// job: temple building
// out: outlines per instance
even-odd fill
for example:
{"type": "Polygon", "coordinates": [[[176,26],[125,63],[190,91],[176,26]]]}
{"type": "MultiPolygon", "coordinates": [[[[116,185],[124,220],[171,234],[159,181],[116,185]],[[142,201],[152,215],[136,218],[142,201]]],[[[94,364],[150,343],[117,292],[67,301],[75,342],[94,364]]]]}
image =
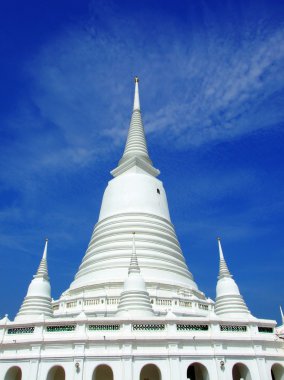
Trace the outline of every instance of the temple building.
{"type": "Polygon", "coordinates": [[[151,160],[147,147],[140,107],[138,81],[136,76],[133,109],[125,149],[117,165],[111,172],[113,178],[109,181],[103,196],[100,213],[89,244],[78,271],[69,287],[58,300],[53,300],[48,272],[48,240],[45,244],[42,259],[13,322],[6,316],[0,320],[0,379],[7,380],[227,380],[284,380],[284,320],[282,312],[283,325],[277,328],[274,320],[259,319],[252,315],[225,261],[228,251],[224,255],[220,238],[217,242],[219,253],[219,274],[217,282],[215,302],[200,290],[187,266],[171,220],[165,190],[159,177],[160,173],[151,160]]]}

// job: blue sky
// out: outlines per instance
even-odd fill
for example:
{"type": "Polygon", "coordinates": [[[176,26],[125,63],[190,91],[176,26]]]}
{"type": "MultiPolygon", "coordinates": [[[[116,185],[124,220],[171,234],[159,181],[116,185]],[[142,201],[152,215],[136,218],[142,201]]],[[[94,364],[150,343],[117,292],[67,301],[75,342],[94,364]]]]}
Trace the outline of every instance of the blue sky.
{"type": "Polygon", "coordinates": [[[238,1],[124,1],[31,1],[24,3],[17,1],[1,3],[0,16],[1,65],[0,120],[1,135],[0,144],[0,286],[1,292],[0,315],[7,313],[12,317],[17,312],[41,257],[45,236],[49,237],[49,266],[53,298],[59,297],[72,280],[83,256],[98,216],[102,195],[110,177],[109,171],[114,168],[122,153],[130,118],[133,95],[133,76],[139,75],[142,110],[151,158],[159,170],[167,192],[171,215],[188,264],[200,289],[214,300],[218,266],[217,235],[222,238],[223,250],[229,266],[252,313],[257,316],[280,320],[279,305],[284,305],[283,257],[284,253],[284,165],[283,151],[284,137],[284,23],[284,4],[279,1],[264,0],[238,1]]]}

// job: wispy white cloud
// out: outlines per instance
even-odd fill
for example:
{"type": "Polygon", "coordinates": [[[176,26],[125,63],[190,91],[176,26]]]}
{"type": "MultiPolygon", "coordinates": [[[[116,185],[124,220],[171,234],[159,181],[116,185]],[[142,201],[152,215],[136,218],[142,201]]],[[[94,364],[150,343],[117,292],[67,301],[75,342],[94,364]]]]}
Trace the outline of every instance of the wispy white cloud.
{"type": "MultiPolygon", "coordinates": [[[[284,79],[281,68],[284,62],[284,48],[282,42],[284,35],[284,31],[280,30],[269,36],[245,42],[241,47],[237,48],[228,41],[224,44],[217,39],[210,42],[209,54],[205,54],[197,48],[190,56],[188,70],[185,74],[184,79],[187,88],[178,101],[172,100],[168,106],[161,107],[149,120],[151,130],[157,134],[165,130],[171,138],[184,148],[190,145],[198,145],[216,140],[227,140],[282,122],[284,118],[284,112],[279,103],[271,101],[278,92],[283,91],[284,79]]],[[[188,59],[185,56],[178,59],[188,59]]]]}
{"type": "MultiPolygon", "coordinates": [[[[147,31],[142,28],[144,22],[136,18],[118,17],[111,7],[95,7],[94,16],[79,25],[71,25],[43,46],[23,66],[23,76],[28,84],[26,98],[21,100],[14,113],[4,121],[14,139],[1,148],[0,157],[4,169],[0,174],[0,180],[25,195],[27,215],[32,210],[41,188],[46,188],[49,173],[58,174],[78,170],[78,168],[94,166],[115,151],[118,159],[124,143],[129,123],[132,101],[131,77],[138,73],[141,78],[141,98],[146,131],[156,146],[163,145],[170,149],[188,149],[212,142],[230,140],[284,121],[284,110],[280,101],[284,88],[284,79],[281,70],[284,58],[284,30],[279,27],[270,29],[263,27],[254,30],[255,26],[239,25],[236,35],[219,33],[214,24],[211,13],[207,17],[203,32],[189,27],[186,32],[169,18],[163,21],[163,29],[149,13],[147,31]]],[[[187,189],[193,199],[200,202],[204,188],[204,198],[221,197],[224,192],[239,190],[250,181],[252,173],[243,173],[241,178],[228,175],[227,180],[210,183],[199,180],[197,195],[194,188],[187,189]]]]}
{"type": "Polygon", "coordinates": [[[207,15],[206,23],[208,30],[193,36],[183,34],[181,30],[168,19],[167,34],[159,30],[149,14],[148,22],[154,26],[143,34],[140,20],[114,16],[112,8],[101,5],[99,9],[94,7],[96,15],[83,25],[68,28],[39,50],[26,64],[24,74],[29,80],[29,92],[16,113],[6,123],[21,136],[21,147],[16,140],[11,147],[26,157],[34,171],[89,165],[123,144],[129,122],[132,92],[129,79],[138,71],[141,76],[141,95],[146,129],[156,140],[156,144],[167,144],[171,140],[173,146],[185,149],[214,141],[228,140],[284,121],[284,109],[279,102],[279,94],[283,93],[284,81],[281,68],[284,62],[283,29],[263,30],[254,33],[246,26],[243,32],[241,24],[238,30],[239,38],[220,36],[212,26],[211,14],[207,15]],[[103,19],[101,11],[108,13],[104,27],[97,28],[96,22],[103,19]]]}

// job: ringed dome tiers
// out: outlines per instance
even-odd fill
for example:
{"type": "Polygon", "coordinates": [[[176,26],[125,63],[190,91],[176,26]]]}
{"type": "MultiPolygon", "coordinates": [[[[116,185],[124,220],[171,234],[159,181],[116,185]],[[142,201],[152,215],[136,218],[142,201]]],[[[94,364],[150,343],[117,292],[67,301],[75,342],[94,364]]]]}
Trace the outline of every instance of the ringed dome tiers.
{"type": "Polygon", "coordinates": [[[117,166],[111,173],[114,178],[110,180],[104,193],[99,218],[94,230],[87,250],[74,280],[67,291],[62,294],[61,299],[96,298],[104,295],[108,297],[119,297],[123,288],[123,284],[128,274],[128,270],[132,249],[132,234],[135,233],[136,249],[142,276],[146,284],[150,297],[158,294],[171,299],[181,294],[205,301],[205,296],[198,288],[186,264],[170,217],[166,194],[163,184],[157,177],[160,172],[153,165],[148,152],[141,115],[138,86],[138,78],[135,78],[135,90],[133,110],[125,149],[122,157],[117,166]]]}

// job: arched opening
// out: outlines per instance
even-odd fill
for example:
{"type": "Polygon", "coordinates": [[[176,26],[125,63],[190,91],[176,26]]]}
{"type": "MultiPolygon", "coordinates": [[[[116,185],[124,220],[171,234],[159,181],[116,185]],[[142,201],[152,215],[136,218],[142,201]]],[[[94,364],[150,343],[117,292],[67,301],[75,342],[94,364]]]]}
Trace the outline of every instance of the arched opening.
{"type": "Polygon", "coordinates": [[[113,372],[111,368],[107,365],[99,365],[95,370],[93,374],[92,380],[113,380],[113,372]]]}
{"type": "Polygon", "coordinates": [[[140,380],[161,380],[161,374],[159,369],[156,365],[152,364],[146,364],[142,369],[140,373],[140,380]]]}
{"type": "Polygon", "coordinates": [[[16,366],[15,367],[11,367],[7,372],[5,376],[4,380],[21,380],[22,378],[22,372],[20,368],[16,366]]]}
{"type": "Polygon", "coordinates": [[[241,363],[238,363],[233,366],[232,374],[233,376],[233,380],[252,380],[251,377],[248,367],[241,363]]]}
{"type": "Polygon", "coordinates": [[[50,369],[48,373],[47,380],[65,380],[65,372],[63,368],[64,367],[59,366],[55,366],[50,369]]]}
{"type": "Polygon", "coordinates": [[[275,363],[271,368],[271,376],[272,380],[284,380],[284,369],[282,365],[275,363]]]}
{"type": "Polygon", "coordinates": [[[209,377],[208,372],[205,366],[199,363],[194,363],[190,365],[187,370],[187,379],[194,380],[209,380],[209,377]]]}

